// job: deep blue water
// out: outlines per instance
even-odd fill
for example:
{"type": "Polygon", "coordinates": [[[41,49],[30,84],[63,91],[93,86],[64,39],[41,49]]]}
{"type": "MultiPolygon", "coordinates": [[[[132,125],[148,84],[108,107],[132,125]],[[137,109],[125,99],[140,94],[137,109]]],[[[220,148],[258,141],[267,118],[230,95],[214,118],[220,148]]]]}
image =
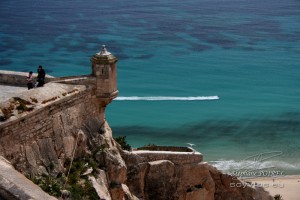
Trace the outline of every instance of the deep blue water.
{"type": "Polygon", "coordinates": [[[261,163],[266,167],[275,166],[287,173],[300,173],[300,86],[300,0],[267,0],[263,1],[253,0],[188,0],[180,3],[168,0],[140,1],[129,0],[125,1],[107,0],[48,1],[42,0],[27,1],[3,0],[0,4],[0,69],[23,71],[35,70],[38,65],[43,65],[47,73],[56,76],[87,74],[91,72],[90,56],[99,51],[102,44],[106,44],[109,51],[118,56],[118,88],[122,97],[173,96],[177,97],[204,96],[218,96],[220,100],[194,101],[114,101],[107,109],[107,117],[114,132],[114,136],[125,135],[130,144],[135,147],[151,144],[186,146],[188,142],[196,144],[196,149],[204,154],[206,161],[210,161],[223,169],[235,169],[249,163],[241,161],[251,155],[273,151],[283,153],[261,163]]]}

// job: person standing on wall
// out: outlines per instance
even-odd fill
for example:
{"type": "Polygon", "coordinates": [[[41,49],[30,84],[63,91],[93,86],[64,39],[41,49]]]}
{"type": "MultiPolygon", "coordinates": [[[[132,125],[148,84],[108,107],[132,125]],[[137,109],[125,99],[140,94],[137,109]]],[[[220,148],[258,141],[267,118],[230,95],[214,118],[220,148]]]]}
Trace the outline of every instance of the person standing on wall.
{"type": "Polygon", "coordinates": [[[38,72],[36,87],[42,87],[44,85],[45,81],[45,76],[46,74],[42,66],[40,64],[37,70],[37,74],[38,72]]]}
{"type": "Polygon", "coordinates": [[[29,90],[33,88],[33,73],[34,72],[30,71],[28,77],[27,78],[27,82],[28,90],[29,90]]]}

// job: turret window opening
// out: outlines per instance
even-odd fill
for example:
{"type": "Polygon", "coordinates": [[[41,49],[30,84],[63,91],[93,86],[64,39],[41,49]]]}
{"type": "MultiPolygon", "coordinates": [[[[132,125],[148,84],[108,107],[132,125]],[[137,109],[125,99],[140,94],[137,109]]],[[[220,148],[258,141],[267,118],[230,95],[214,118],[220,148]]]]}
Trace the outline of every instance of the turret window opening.
{"type": "Polygon", "coordinates": [[[109,77],[109,68],[106,66],[105,66],[102,68],[101,69],[100,73],[101,71],[101,76],[100,74],[101,78],[106,79],[110,78],[109,77]]]}

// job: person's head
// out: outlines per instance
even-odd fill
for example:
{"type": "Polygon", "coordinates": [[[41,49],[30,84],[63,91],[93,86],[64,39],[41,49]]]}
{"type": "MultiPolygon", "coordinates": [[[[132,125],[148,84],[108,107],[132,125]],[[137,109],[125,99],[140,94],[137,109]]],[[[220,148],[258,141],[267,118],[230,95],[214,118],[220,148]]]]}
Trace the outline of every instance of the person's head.
{"type": "Polygon", "coordinates": [[[38,69],[42,69],[43,68],[40,64],[38,67],[38,69]]]}
{"type": "Polygon", "coordinates": [[[30,70],[29,75],[32,75],[34,73],[31,71],[30,70]]]}

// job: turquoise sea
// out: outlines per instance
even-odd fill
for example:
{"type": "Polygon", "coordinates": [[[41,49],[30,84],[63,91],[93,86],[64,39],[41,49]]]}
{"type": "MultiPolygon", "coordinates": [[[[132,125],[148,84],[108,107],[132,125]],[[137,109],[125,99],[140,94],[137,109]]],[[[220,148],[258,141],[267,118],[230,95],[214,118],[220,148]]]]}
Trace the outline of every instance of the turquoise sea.
{"type": "Polygon", "coordinates": [[[107,118],[115,136],[126,136],[129,143],[134,147],[150,144],[187,146],[191,143],[195,144],[194,148],[204,154],[204,159],[221,169],[230,172],[241,169],[278,170],[285,174],[300,174],[300,1],[296,0],[193,0],[181,1],[159,0],[129,0],[125,1],[109,0],[96,1],[70,0],[62,1],[30,0],[1,0],[0,5],[0,70],[35,71],[38,65],[43,65],[47,73],[54,76],[61,76],[87,74],[91,72],[90,57],[100,50],[102,44],[106,44],[108,50],[118,57],[118,87],[122,98],[113,102],[107,109],[107,118]],[[152,99],[148,97],[153,97],[157,101],[144,101],[152,99]],[[190,97],[197,97],[203,100],[194,100],[190,97]],[[184,98],[179,100],[173,97],[184,98]],[[206,97],[217,97],[212,99],[206,97]]]}

